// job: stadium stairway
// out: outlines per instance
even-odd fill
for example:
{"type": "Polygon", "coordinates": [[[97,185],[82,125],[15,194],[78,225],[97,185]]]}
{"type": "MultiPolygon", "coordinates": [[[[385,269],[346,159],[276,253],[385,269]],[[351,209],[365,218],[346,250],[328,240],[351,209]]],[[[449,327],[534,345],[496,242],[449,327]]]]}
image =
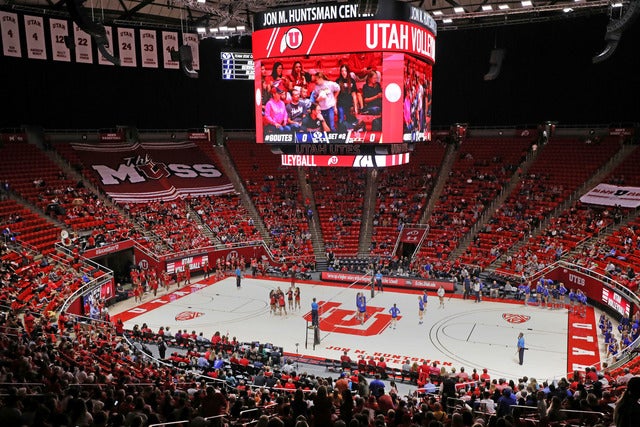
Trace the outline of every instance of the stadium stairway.
{"type": "Polygon", "coordinates": [[[483,212],[480,218],[466,235],[461,238],[459,244],[450,254],[450,258],[456,259],[464,253],[475,238],[480,230],[492,219],[495,214],[497,207],[502,205],[518,184],[522,176],[526,175],[529,169],[541,151],[541,149],[533,151],[529,151],[525,159],[518,167],[518,172],[513,174],[508,185],[503,190],[483,212]]]}
{"type": "Polygon", "coordinates": [[[250,197],[244,184],[238,173],[235,163],[230,155],[226,145],[211,147],[209,143],[205,149],[204,144],[198,143],[201,149],[210,156],[209,151],[212,151],[217,158],[214,157],[214,160],[218,160],[220,165],[231,182],[239,196],[242,203],[244,205],[263,239],[267,244],[271,244],[272,240],[265,225],[263,220],[250,197]]]}
{"type": "Polygon", "coordinates": [[[304,199],[309,201],[313,214],[312,219],[309,223],[309,230],[311,234],[312,245],[316,261],[316,270],[321,271],[326,271],[328,264],[322,231],[320,225],[314,196],[309,183],[306,177],[306,168],[298,167],[297,174],[298,172],[299,188],[304,199]]]}
{"type": "MultiPolygon", "coordinates": [[[[636,210],[629,210],[618,223],[612,223],[598,235],[598,239],[605,241],[610,237],[617,233],[620,230],[628,226],[636,221],[636,219],[640,218],[640,213],[636,210]]],[[[574,247],[571,251],[564,253],[560,260],[570,260],[574,254],[575,255],[582,253],[583,249],[594,243],[594,239],[587,239],[574,247]]]]}
{"type": "MultiPolygon", "coordinates": [[[[542,220],[537,228],[531,233],[531,237],[536,238],[547,228],[552,218],[556,217],[574,203],[589,189],[601,182],[607,176],[630,155],[634,152],[637,147],[632,145],[623,145],[617,153],[612,157],[586,181],[567,198],[562,202],[542,220]]],[[[523,239],[510,247],[508,251],[493,261],[487,268],[487,270],[494,271],[508,256],[513,255],[519,251],[522,247],[528,243],[530,239],[523,239]]]]}
{"type": "Polygon", "coordinates": [[[449,144],[439,171],[434,188],[428,201],[421,219],[418,223],[422,224],[428,224],[436,204],[447,181],[458,152],[460,145],[458,144],[449,144]]]}
{"type": "Polygon", "coordinates": [[[217,245],[223,246],[223,245],[219,238],[215,236],[210,227],[204,222],[202,218],[193,207],[189,202],[186,205],[188,213],[189,213],[189,217],[193,219],[198,226],[198,228],[209,240],[217,245]]]}
{"type": "Polygon", "coordinates": [[[363,202],[362,219],[360,230],[360,234],[358,250],[358,256],[368,257],[370,253],[370,249],[373,231],[373,218],[376,205],[377,185],[377,181],[378,169],[368,169],[366,176],[365,193],[363,202]]]}

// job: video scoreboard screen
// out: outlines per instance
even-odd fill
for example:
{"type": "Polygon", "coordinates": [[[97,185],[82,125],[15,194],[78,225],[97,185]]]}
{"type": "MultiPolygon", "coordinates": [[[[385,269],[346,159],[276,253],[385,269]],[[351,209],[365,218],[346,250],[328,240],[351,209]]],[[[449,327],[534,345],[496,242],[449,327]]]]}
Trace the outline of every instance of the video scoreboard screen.
{"type": "Polygon", "coordinates": [[[324,144],[388,145],[410,143],[431,140],[432,68],[435,61],[435,22],[429,14],[404,2],[393,0],[378,0],[365,7],[359,2],[313,4],[268,11],[255,15],[252,42],[256,78],[254,85],[257,142],[279,145],[324,144]]]}
{"type": "Polygon", "coordinates": [[[252,52],[241,52],[223,51],[221,54],[222,78],[224,80],[255,80],[255,70],[252,52]]]}

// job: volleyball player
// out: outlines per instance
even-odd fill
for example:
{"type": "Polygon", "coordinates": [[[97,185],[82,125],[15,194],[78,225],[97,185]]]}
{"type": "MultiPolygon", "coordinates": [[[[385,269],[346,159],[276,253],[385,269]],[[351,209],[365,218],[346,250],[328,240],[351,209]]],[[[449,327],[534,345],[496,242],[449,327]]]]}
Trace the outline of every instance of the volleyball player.
{"type": "Polygon", "coordinates": [[[365,320],[366,312],[366,299],[365,295],[361,292],[358,292],[356,298],[357,313],[357,317],[360,321],[360,324],[363,324],[365,320]]]}
{"type": "Polygon", "coordinates": [[[576,300],[576,293],[574,289],[572,288],[569,292],[569,311],[572,315],[574,312],[574,307],[576,300]]]}
{"type": "Polygon", "coordinates": [[[301,295],[299,287],[296,286],[294,292],[295,309],[300,309],[301,307],[301,295]]]}
{"type": "Polygon", "coordinates": [[[443,308],[444,310],[444,301],[445,291],[442,285],[441,284],[437,291],[437,293],[439,300],[439,308],[443,308]]]}
{"type": "Polygon", "coordinates": [[[425,304],[422,296],[418,296],[418,308],[419,324],[423,324],[423,320],[425,308],[425,304]]]}
{"type": "Polygon", "coordinates": [[[394,302],[393,307],[390,308],[389,312],[391,315],[391,324],[393,329],[396,329],[397,319],[398,321],[398,316],[400,313],[399,307],[398,309],[396,305],[394,302]]]}

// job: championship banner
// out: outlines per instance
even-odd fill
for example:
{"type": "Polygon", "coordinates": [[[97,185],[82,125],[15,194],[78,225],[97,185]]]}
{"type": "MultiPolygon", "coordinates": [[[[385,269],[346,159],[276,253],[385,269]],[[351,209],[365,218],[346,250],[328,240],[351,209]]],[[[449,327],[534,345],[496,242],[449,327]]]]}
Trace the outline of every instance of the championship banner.
{"type": "Polygon", "coordinates": [[[69,35],[69,25],[68,21],[64,20],[50,18],[49,21],[50,27],[51,43],[52,57],[54,61],[71,62],[71,54],[65,40],[69,35]]]}
{"type": "MultiPolygon", "coordinates": [[[[406,288],[410,288],[422,290],[424,289],[436,291],[441,285],[446,292],[453,292],[455,291],[453,282],[441,280],[418,279],[397,277],[383,276],[382,280],[383,286],[406,288]]],[[[326,281],[368,284],[372,283],[370,277],[365,277],[360,274],[339,272],[321,272],[321,280],[326,281]]]]}
{"type": "Polygon", "coordinates": [[[44,21],[42,17],[37,17],[25,15],[24,17],[25,27],[25,35],[27,47],[27,55],[29,59],[37,59],[46,60],[47,58],[45,40],[44,21]]]}
{"type": "Polygon", "coordinates": [[[217,195],[233,192],[234,188],[227,177],[223,175],[219,168],[192,142],[187,141],[180,143],[132,143],[71,144],[84,165],[93,172],[107,194],[117,202],[145,202],[155,200],[172,200],[190,195],[195,196],[217,195]]]}
{"type": "Polygon", "coordinates": [[[140,46],[142,66],[144,68],[159,68],[157,49],[157,32],[154,30],[147,30],[141,29],[140,34],[141,46],[140,46]]]}
{"type": "Polygon", "coordinates": [[[192,66],[195,71],[199,70],[199,39],[197,34],[191,33],[183,33],[183,44],[191,47],[192,55],[192,66]]]}
{"type": "Polygon", "coordinates": [[[410,157],[410,153],[401,153],[403,154],[381,155],[296,155],[298,154],[291,155],[285,154],[281,155],[281,166],[297,166],[318,167],[325,166],[336,167],[367,168],[396,166],[409,163],[410,157]]]}
{"type": "Polygon", "coordinates": [[[77,63],[93,64],[92,40],[89,34],[85,32],[75,23],[73,25],[74,31],[75,59],[77,63]]]}
{"type": "Polygon", "coordinates": [[[421,241],[428,230],[427,228],[423,228],[403,227],[400,237],[400,240],[402,243],[417,244],[421,241]]]}
{"type": "Polygon", "coordinates": [[[18,23],[18,16],[14,13],[0,11],[0,22],[2,29],[2,50],[5,56],[13,56],[17,58],[22,57],[22,51],[20,48],[20,27],[18,23]]]}
{"type": "Polygon", "coordinates": [[[619,206],[627,208],[637,208],[640,204],[640,187],[627,187],[605,184],[599,184],[594,188],[580,198],[580,203],[611,206],[619,206]]]}
{"type": "Polygon", "coordinates": [[[8,12],[0,11],[0,21],[2,36],[3,52],[4,56],[17,57],[21,57],[22,55],[21,51],[19,25],[17,15],[17,14],[8,12]]]}
{"type": "Polygon", "coordinates": [[[137,67],[136,54],[136,48],[135,33],[133,29],[123,28],[117,28],[118,38],[119,56],[122,66],[127,67],[137,67]]]}
{"type": "MultiPolygon", "coordinates": [[[[116,51],[114,47],[113,36],[113,31],[112,27],[108,26],[104,26],[106,34],[107,45],[106,46],[107,51],[111,53],[114,56],[116,56],[116,51]]],[[[98,50],[98,63],[101,65],[109,65],[113,67],[114,63],[104,58],[102,54],[98,50]]]]}
{"type": "Polygon", "coordinates": [[[162,31],[163,62],[164,68],[169,69],[179,69],[180,65],[178,61],[173,61],[171,58],[171,51],[178,52],[179,48],[178,41],[178,34],[175,32],[162,31]]]}

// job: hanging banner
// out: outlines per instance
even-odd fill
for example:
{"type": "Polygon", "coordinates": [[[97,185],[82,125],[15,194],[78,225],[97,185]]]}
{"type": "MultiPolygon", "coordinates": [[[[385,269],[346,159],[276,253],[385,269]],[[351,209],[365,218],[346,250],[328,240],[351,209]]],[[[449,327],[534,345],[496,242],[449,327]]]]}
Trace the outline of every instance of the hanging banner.
{"type": "Polygon", "coordinates": [[[420,242],[427,231],[427,228],[420,228],[404,227],[401,233],[400,240],[402,243],[417,244],[420,242]]]}
{"type": "Polygon", "coordinates": [[[69,25],[68,21],[64,20],[49,18],[51,41],[52,60],[56,61],[71,62],[71,54],[66,42],[66,40],[69,35],[69,25]]]}
{"type": "Polygon", "coordinates": [[[74,32],[75,56],[76,63],[80,63],[91,64],[93,63],[92,40],[89,34],[83,31],[76,23],[73,24],[74,32]]]}
{"type": "Polygon", "coordinates": [[[137,67],[136,54],[136,48],[135,33],[133,29],[123,28],[117,28],[118,35],[119,57],[121,61],[121,65],[125,67],[137,67]]]}
{"type": "Polygon", "coordinates": [[[157,34],[155,30],[148,30],[140,29],[140,53],[142,65],[143,68],[158,68],[157,38],[157,34]]]}
{"type": "Polygon", "coordinates": [[[71,144],[76,153],[86,167],[101,184],[107,195],[117,202],[147,202],[153,200],[169,200],[189,196],[203,196],[230,193],[234,191],[233,185],[217,165],[192,142],[187,141],[179,143],[132,143],[71,144]]]}
{"type": "Polygon", "coordinates": [[[45,40],[44,22],[42,17],[37,17],[25,15],[24,17],[25,27],[25,35],[27,47],[27,54],[28,58],[46,60],[47,58],[45,40]]]}
{"type": "Polygon", "coordinates": [[[581,203],[611,206],[619,206],[627,208],[637,208],[640,204],[640,187],[627,187],[605,184],[599,184],[594,188],[580,198],[581,203]]]}
{"type": "Polygon", "coordinates": [[[192,66],[195,71],[199,70],[199,39],[197,34],[191,33],[183,33],[183,44],[191,47],[192,57],[192,66]]]}
{"type": "MultiPolygon", "coordinates": [[[[115,56],[116,55],[116,51],[114,47],[113,38],[113,34],[112,27],[105,26],[106,37],[107,43],[106,50],[115,56]]],[[[98,50],[98,63],[101,65],[114,65],[112,62],[104,58],[102,54],[98,50]]]]}
{"type": "Polygon", "coordinates": [[[171,69],[179,69],[180,65],[178,61],[173,61],[171,58],[171,51],[178,52],[179,48],[178,43],[178,34],[175,32],[162,31],[163,60],[164,68],[171,69]]]}
{"type": "Polygon", "coordinates": [[[17,14],[8,12],[0,11],[0,23],[2,35],[3,52],[4,56],[17,57],[21,57],[22,55],[21,51],[19,27],[17,14]]]}

